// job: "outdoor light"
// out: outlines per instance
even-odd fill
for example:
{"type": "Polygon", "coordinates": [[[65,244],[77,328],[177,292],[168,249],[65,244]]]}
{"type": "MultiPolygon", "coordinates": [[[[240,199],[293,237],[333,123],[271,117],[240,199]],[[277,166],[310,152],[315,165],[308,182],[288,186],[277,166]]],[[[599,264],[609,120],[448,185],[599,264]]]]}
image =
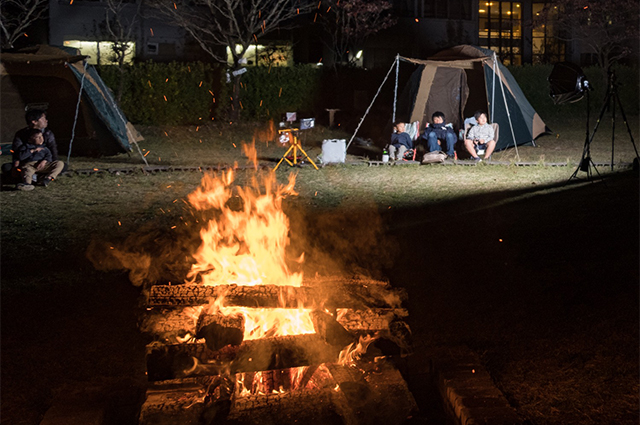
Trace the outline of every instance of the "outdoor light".
{"type": "MultiPolygon", "coordinates": [[[[615,121],[616,104],[618,105],[632,143],[636,156],[634,163],[638,163],[639,155],[621,103],[617,91],[618,84],[613,69],[608,69],[608,85],[606,94],[596,125],[591,133],[589,129],[589,93],[592,89],[581,68],[574,64],[567,62],[560,62],[555,65],[548,79],[550,83],[550,94],[555,104],[560,104],[580,101],[586,95],[587,99],[586,136],[582,156],[578,166],[570,179],[575,178],[579,170],[585,172],[590,180],[591,176],[591,167],[598,172],[590,156],[590,145],[593,140],[605,112],[610,109],[612,114],[612,121],[615,121]]],[[[612,141],[611,168],[613,171],[614,157],[615,124],[612,129],[612,141]]]]}
{"type": "Polygon", "coordinates": [[[590,88],[589,82],[580,67],[570,62],[560,62],[555,65],[548,79],[550,86],[550,94],[555,104],[560,104],[572,102],[576,102],[582,99],[590,88]]]}
{"type": "Polygon", "coordinates": [[[356,57],[358,59],[360,59],[362,57],[363,51],[361,50],[357,52],[356,57]]]}

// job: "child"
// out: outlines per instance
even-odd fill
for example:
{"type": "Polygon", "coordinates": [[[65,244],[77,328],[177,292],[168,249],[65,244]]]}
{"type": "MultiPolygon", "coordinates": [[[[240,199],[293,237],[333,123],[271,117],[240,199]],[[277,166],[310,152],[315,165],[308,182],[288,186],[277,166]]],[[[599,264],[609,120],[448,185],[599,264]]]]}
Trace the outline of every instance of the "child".
{"type": "Polygon", "coordinates": [[[17,190],[31,190],[34,188],[32,183],[34,174],[44,175],[44,179],[40,183],[46,187],[53,179],[57,177],[65,165],[60,161],[52,161],[52,155],[50,150],[44,146],[44,139],[41,129],[29,129],[27,143],[21,146],[17,154],[21,171],[22,182],[17,185],[17,190]]]}
{"type": "Polygon", "coordinates": [[[405,132],[405,125],[403,122],[399,122],[394,125],[393,133],[391,136],[391,142],[389,146],[389,150],[390,158],[393,160],[399,161],[403,160],[404,155],[407,150],[413,148],[413,143],[410,135],[405,132]]]}
{"type": "Polygon", "coordinates": [[[454,149],[457,138],[451,124],[445,124],[445,116],[443,112],[437,111],[432,114],[432,123],[427,124],[425,131],[420,138],[426,140],[428,152],[441,151],[445,151],[450,159],[455,159],[455,153],[454,149]],[[439,142],[444,145],[442,146],[438,143],[439,142]]]}
{"type": "Polygon", "coordinates": [[[485,160],[490,160],[491,155],[494,150],[496,145],[493,127],[487,123],[487,114],[479,110],[474,116],[477,122],[477,124],[470,129],[465,140],[465,146],[467,150],[471,155],[473,160],[477,162],[481,161],[477,153],[477,150],[485,150],[485,160]]]}

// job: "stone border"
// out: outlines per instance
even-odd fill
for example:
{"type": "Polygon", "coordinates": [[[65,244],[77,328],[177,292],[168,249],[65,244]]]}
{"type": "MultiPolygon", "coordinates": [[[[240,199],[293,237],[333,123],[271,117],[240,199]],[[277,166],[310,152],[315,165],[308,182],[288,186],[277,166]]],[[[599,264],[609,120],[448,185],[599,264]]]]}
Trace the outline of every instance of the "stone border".
{"type": "Polygon", "coordinates": [[[506,398],[493,382],[489,374],[483,366],[480,359],[475,353],[465,346],[455,346],[457,347],[435,349],[429,353],[435,383],[445,405],[445,411],[454,423],[462,425],[522,425],[524,422],[510,405],[506,398]]]}

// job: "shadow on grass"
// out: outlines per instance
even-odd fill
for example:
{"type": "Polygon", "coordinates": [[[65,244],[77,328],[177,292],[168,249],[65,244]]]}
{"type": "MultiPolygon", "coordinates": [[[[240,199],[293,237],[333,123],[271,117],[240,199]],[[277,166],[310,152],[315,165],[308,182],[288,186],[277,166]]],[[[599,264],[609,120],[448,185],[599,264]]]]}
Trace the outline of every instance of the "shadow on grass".
{"type": "MultiPolygon", "coordinates": [[[[330,253],[336,265],[325,269],[349,272],[382,272],[394,285],[408,290],[407,304],[416,352],[437,345],[466,344],[480,354],[495,381],[523,417],[539,423],[626,423],[637,407],[638,345],[638,175],[624,172],[607,177],[606,183],[563,183],[478,195],[411,208],[378,211],[363,208],[348,215],[341,211],[317,212],[309,208],[298,224],[308,229],[304,235],[314,242],[309,261],[323,261],[322,252],[330,253]]],[[[36,425],[55,397],[71,387],[119,385],[124,382],[141,389],[144,384],[144,338],[136,329],[139,289],[132,286],[124,274],[96,272],[84,257],[85,241],[67,241],[62,252],[52,252],[35,259],[19,250],[11,250],[11,258],[4,255],[5,238],[3,245],[3,271],[10,267],[13,271],[3,275],[2,320],[2,399],[3,422],[36,425]],[[37,279],[25,286],[21,279],[37,279]]]]}

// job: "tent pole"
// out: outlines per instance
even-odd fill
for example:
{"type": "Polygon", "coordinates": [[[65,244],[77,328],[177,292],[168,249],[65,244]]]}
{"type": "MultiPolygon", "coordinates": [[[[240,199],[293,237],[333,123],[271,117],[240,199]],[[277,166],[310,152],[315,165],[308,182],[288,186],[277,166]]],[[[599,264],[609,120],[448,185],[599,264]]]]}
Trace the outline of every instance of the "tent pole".
{"type": "Polygon", "coordinates": [[[361,119],[354,133],[346,146],[345,153],[354,139],[361,125],[369,112],[381,90],[382,87],[388,78],[391,72],[396,65],[397,67],[398,59],[399,55],[398,55],[386,75],[382,83],[378,89],[377,92],[362,118],[361,119]]]}
{"type": "MultiPolygon", "coordinates": [[[[516,151],[516,155],[518,162],[520,159],[512,123],[510,113],[506,99],[504,87],[501,74],[500,73],[499,79],[501,86],[502,95],[509,122],[511,132],[514,145],[516,151]]],[[[496,61],[496,54],[494,51],[494,63],[499,73],[499,65],[496,61]]],[[[493,115],[492,118],[493,121],[493,115]]],[[[495,71],[494,74],[495,76],[495,71]]]]}
{"type": "MultiPolygon", "coordinates": [[[[70,157],[72,150],[72,146],[74,139],[75,135],[75,131],[78,118],[79,110],[84,83],[85,79],[86,71],[88,63],[86,59],[84,61],[84,69],[83,76],[81,80],[80,90],[79,91],[74,120],[72,130],[67,159],[67,164],[70,164],[70,157]]],[[[66,63],[67,68],[71,64],[66,63]]]]}
{"type": "MultiPolygon", "coordinates": [[[[491,108],[491,120],[494,121],[494,117],[495,99],[495,81],[496,73],[495,70],[492,77],[493,81],[492,86],[491,108]]],[[[497,64],[496,61],[497,59],[495,51],[494,54],[494,68],[497,68],[497,64]]]]}
{"type": "Polygon", "coordinates": [[[396,116],[397,98],[398,92],[399,70],[399,54],[397,54],[395,62],[396,68],[396,77],[395,84],[394,93],[393,114],[392,121],[394,124],[396,120],[396,116]]]}

